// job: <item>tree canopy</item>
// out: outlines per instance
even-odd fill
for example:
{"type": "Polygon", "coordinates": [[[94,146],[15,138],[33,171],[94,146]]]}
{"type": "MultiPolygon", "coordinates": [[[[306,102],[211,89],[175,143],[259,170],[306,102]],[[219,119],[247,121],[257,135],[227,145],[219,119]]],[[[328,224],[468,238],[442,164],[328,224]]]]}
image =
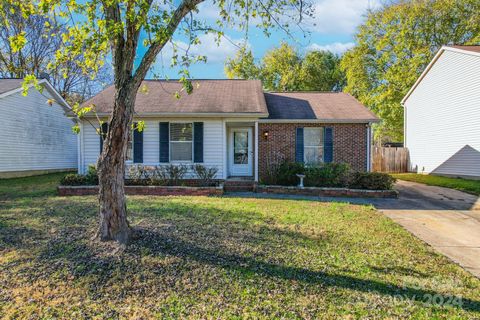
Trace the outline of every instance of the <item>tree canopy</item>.
{"type": "Polygon", "coordinates": [[[457,44],[480,44],[480,0],[419,0],[417,1],[404,1],[387,5],[369,14],[365,23],[361,25],[356,36],[357,45],[343,56],[341,66],[347,76],[347,85],[344,90],[350,93],[375,112],[383,121],[376,131],[376,138],[380,141],[403,141],[403,109],[400,102],[442,45],[457,44]]]}
{"type": "MultiPolygon", "coordinates": [[[[77,64],[69,60],[64,64],[55,65],[55,55],[62,45],[62,33],[66,31],[65,26],[54,16],[48,17],[36,14],[23,15],[18,4],[3,3],[4,12],[0,16],[0,77],[13,78],[23,78],[28,75],[47,78],[50,82],[65,99],[71,103],[82,100],[102,89],[102,84],[111,82],[111,72],[106,68],[94,79],[85,75],[77,64]],[[25,43],[19,47],[19,41],[25,43]]],[[[76,60],[82,60],[80,55],[76,60]]]]}
{"type": "Polygon", "coordinates": [[[278,48],[275,48],[267,52],[258,64],[256,64],[252,52],[245,47],[241,47],[233,58],[228,58],[225,64],[225,72],[228,78],[253,79],[261,79],[266,90],[273,91],[324,91],[341,90],[344,85],[345,77],[339,66],[340,58],[336,55],[328,51],[309,51],[303,56],[292,46],[286,43],[282,43],[278,48]]]}

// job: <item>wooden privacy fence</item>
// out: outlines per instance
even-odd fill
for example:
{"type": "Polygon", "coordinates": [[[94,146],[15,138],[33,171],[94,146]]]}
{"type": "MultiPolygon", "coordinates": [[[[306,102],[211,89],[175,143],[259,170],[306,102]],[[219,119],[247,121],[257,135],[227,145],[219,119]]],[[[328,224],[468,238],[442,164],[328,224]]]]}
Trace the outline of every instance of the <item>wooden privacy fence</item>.
{"type": "Polygon", "coordinates": [[[373,160],[372,167],[373,171],[377,172],[394,173],[399,173],[408,172],[409,168],[409,153],[407,148],[395,147],[373,147],[373,160]]]}

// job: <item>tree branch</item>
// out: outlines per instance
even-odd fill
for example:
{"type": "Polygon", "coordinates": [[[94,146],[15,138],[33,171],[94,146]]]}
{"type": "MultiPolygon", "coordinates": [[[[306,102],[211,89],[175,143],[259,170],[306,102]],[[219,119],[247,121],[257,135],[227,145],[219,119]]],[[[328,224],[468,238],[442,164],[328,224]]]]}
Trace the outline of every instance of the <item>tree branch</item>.
{"type": "Polygon", "coordinates": [[[167,26],[166,26],[162,35],[152,43],[143,57],[139,66],[136,71],[133,79],[134,87],[139,87],[146,74],[150,68],[156,57],[170,39],[180,23],[186,15],[194,9],[199,4],[205,0],[183,0],[181,4],[177,8],[174,12],[167,26]]]}
{"type": "Polygon", "coordinates": [[[107,1],[102,1],[104,9],[105,16],[107,21],[113,22],[115,33],[110,43],[111,47],[115,70],[114,75],[114,81],[116,86],[121,85],[127,79],[124,79],[126,66],[123,51],[125,48],[125,41],[123,29],[121,33],[117,29],[117,24],[122,22],[121,12],[118,3],[114,0],[111,4],[107,1]]]}

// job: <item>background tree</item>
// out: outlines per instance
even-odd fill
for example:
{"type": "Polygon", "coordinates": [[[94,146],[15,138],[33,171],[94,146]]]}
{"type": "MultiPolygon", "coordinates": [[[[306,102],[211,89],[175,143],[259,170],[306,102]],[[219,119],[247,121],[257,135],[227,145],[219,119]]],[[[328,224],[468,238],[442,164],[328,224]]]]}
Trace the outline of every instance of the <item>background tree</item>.
{"type": "Polygon", "coordinates": [[[390,4],[370,13],[365,23],[361,25],[356,36],[357,45],[343,56],[341,67],[346,72],[347,84],[345,91],[353,95],[375,112],[383,121],[376,131],[377,142],[388,141],[403,141],[403,109],[400,102],[405,95],[442,45],[455,44],[480,44],[480,0],[415,0],[390,4]]]}
{"type": "Polygon", "coordinates": [[[294,47],[286,43],[282,43],[280,47],[272,49],[266,53],[259,64],[255,64],[254,58],[252,52],[243,47],[238,50],[235,57],[227,59],[225,66],[225,72],[228,78],[251,79],[261,79],[265,89],[271,91],[324,91],[341,90],[345,83],[345,76],[343,72],[339,67],[340,59],[337,55],[327,51],[313,51],[307,52],[305,56],[300,55],[294,47]]]}
{"type": "MultiPolygon", "coordinates": [[[[0,15],[0,78],[23,78],[28,75],[33,75],[37,77],[46,77],[58,92],[70,103],[79,102],[101,90],[104,84],[111,82],[111,71],[107,67],[94,79],[83,73],[81,68],[71,61],[65,61],[66,65],[54,65],[55,55],[62,45],[62,40],[61,36],[66,30],[64,25],[60,24],[55,16],[47,17],[42,15],[32,14],[27,16],[23,15],[18,5],[4,3],[4,13],[0,15]],[[13,37],[23,33],[26,44],[15,51],[10,41],[13,37]]],[[[81,56],[76,58],[81,61],[81,56]]]]}
{"type": "MultiPolygon", "coordinates": [[[[132,124],[136,95],[144,79],[158,55],[169,41],[175,44],[174,38],[178,37],[192,46],[200,42],[197,34],[212,32],[220,38],[223,33],[218,29],[224,26],[237,27],[248,30],[250,18],[255,18],[258,23],[255,27],[263,29],[268,35],[268,29],[276,26],[286,31],[294,23],[301,23],[303,15],[310,14],[310,4],[302,0],[250,0],[212,1],[211,5],[219,8],[220,16],[213,27],[196,18],[197,6],[205,0],[160,1],[146,0],[27,0],[20,2],[13,0],[4,0],[0,5],[0,15],[5,8],[5,2],[16,2],[23,17],[27,17],[32,14],[41,14],[48,17],[59,15],[65,20],[67,25],[66,32],[62,33],[62,46],[56,53],[56,63],[61,66],[68,62],[72,61],[82,68],[82,72],[94,77],[104,64],[106,56],[111,54],[115,89],[114,104],[102,152],[98,160],[100,220],[98,236],[101,240],[115,240],[121,243],[126,243],[132,234],[127,219],[127,207],[124,192],[124,178],[126,153],[128,134],[132,124]],[[141,43],[140,34],[146,34],[145,40],[141,43]],[[144,47],[143,54],[138,50],[140,46],[144,47]]],[[[190,93],[194,88],[189,78],[188,67],[194,61],[205,60],[205,57],[191,57],[187,51],[180,55],[176,47],[172,60],[173,64],[179,64],[183,67],[180,80],[186,92],[190,93]]],[[[25,30],[20,30],[9,39],[13,50],[17,52],[26,46],[25,30]]],[[[79,117],[94,110],[94,106],[79,107],[75,104],[74,109],[79,117]]],[[[30,82],[35,84],[36,79],[30,75],[26,79],[26,85],[30,82]]]]}
{"type": "Polygon", "coordinates": [[[233,58],[227,58],[224,69],[227,77],[231,79],[259,79],[260,75],[260,71],[259,67],[255,64],[254,57],[252,53],[246,46],[241,46],[233,58]]]}
{"type": "Polygon", "coordinates": [[[340,67],[340,57],[329,51],[310,51],[304,56],[301,66],[301,82],[300,89],[306,91],[341,91],[346,82],[345,75],[340,67]]]}
{"type": "Polygon", "coordinates": [[[294,91],[300,89],[300,80],[301,58],[296,49],[286,43],[282,43],[279,47],[268,51],[262,59],[260,70],[260,77],[264,86],[267,90],[278,91],[294,91]]]}

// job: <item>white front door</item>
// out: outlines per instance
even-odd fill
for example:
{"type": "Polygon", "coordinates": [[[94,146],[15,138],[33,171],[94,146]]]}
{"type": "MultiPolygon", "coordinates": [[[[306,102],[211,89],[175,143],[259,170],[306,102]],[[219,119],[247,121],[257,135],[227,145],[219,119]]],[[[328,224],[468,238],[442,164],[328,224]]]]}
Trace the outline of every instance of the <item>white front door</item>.
{"type": "Polygon", "coordinates": [[[229,132],[229,158],[230,176],[253,176],[253,169],[252,132],[252,128],[231,128],[229,132]]]}

